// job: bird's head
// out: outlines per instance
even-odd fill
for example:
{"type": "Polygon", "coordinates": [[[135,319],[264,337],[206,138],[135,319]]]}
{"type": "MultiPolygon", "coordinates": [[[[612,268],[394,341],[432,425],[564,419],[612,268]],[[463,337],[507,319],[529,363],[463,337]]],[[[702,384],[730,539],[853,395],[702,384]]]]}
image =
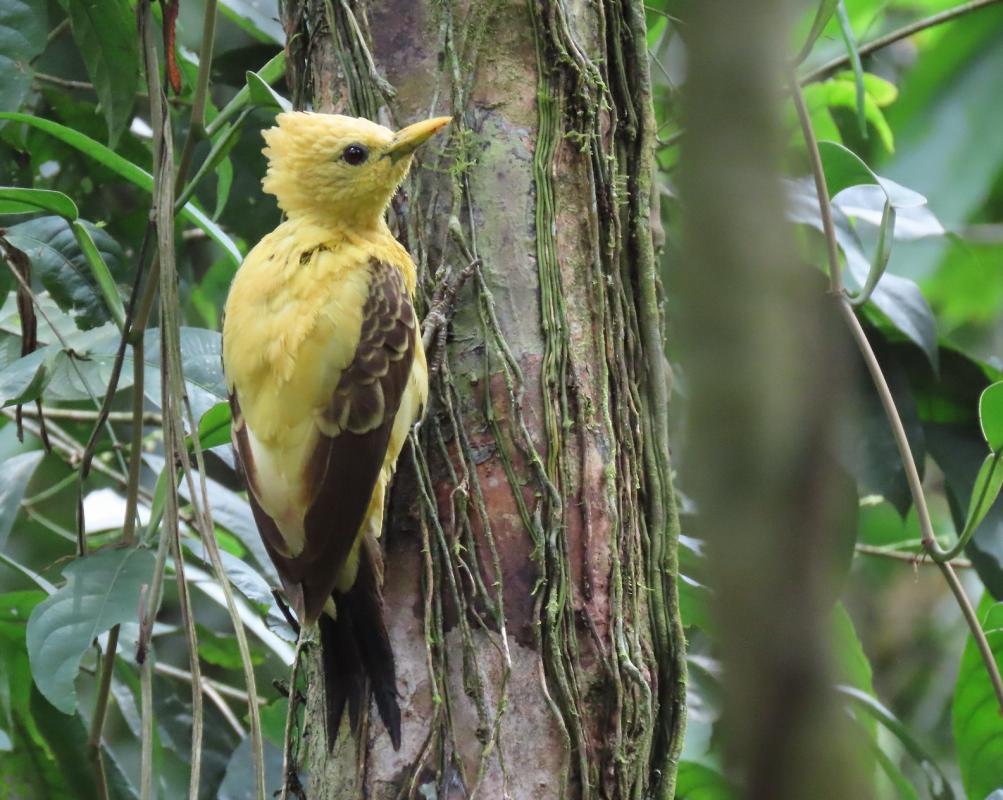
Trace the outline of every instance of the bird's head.
{"type": "Polygon", "coordinates": [[[269,162],[267,174],[262,183],[264,191],[277,197],[279,206],[291,217],[306,214],[346,224],[364,225],[373,224],[380,220],[392,196],[408,172],[415,149],[450,122],[450,117],[435,118],[416,123],[396,132],[365,119],[338,115],[304,112],[280,113],[276,118],[277,125],[263,132],[267,146],[263,151],[269,162]]]}

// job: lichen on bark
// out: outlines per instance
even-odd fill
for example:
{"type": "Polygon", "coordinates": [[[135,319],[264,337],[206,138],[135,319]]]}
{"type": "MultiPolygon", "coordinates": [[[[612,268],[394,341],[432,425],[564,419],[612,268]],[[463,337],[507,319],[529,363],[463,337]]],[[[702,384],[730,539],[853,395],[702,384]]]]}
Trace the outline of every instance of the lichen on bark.
{"type": "Polygon", "coordinates": [[[404,733],[402,750],[395,753],[375,716],[356,742],[346,732],[333,756],[324,752],[319,691],[312,682],[302,741],[312,798],[671,798],[683,723],[685,666],[675,589],[677,529],[665,419],[667,396],[659,289],[650,227],[653,171],[652,124],[642,5],[638,1],[364,2],[357,0],[293,0],[284,6],[293,97],[320,110],[359,114],[395,127],[427,115],[454,114],[446,146],[429,150],[391,209],[391,220],[418,264],[420,310],[445,278],[476,259],[480,265],[460,295],[426,419],[402,457],[388,515],[385,605],[397,657],[404,733]]]}

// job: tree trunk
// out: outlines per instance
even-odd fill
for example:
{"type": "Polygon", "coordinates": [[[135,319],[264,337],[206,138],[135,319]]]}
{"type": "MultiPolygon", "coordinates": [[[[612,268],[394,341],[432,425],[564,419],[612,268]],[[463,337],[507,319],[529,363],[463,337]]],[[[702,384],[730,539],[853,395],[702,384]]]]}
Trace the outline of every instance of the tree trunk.
{"type": "Polygon", "coordinates": [[[433,379],[429,412],[399,465],[386,534],[385,607],[396,656],[404,745],[395,753],[377,717],[372,714],[359,743],[343,732],[334,754],[324,752],[320,681],[311,679],[305,725],[309,798],[671,798],[683,726],[685,665],[675,589],[677,527],[666,430],[667,380],[652,227],[658,216],[653,181],[653,123],[641,0],[472,0],[457,4],[438,0],[292,0],[284,10],[293,96],[298,106],[365,116],[394,128],[430,115],[455,115],[446,146],[431,144],[391,210],[392,221],[419,266],[419,311],[425,311],[437,287],[475,260],[479,264],[458,297],[446,348],[430,347],[433,379]]]}

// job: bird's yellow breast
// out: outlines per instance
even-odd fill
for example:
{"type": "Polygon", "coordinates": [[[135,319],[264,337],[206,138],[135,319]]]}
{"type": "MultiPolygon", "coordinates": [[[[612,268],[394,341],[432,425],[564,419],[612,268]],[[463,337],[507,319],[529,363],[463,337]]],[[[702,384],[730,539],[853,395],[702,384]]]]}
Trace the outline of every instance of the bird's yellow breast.
{"type": "Polygon", "coordinates": [[[373,258],[392,264],[402,270],[409,293],[414,289],[414,267],[408,255],[385,227],[361,235],[338,232],[301,220],[288,220],[266,237],[248,254],[234,279],[226,305],[223,336],[223,362],[228,387],[237,393],[244,419],[262,463],[256,466],[269,477],[262,484],[261,505],[280,521],[280,527],[292,527],[312,500],[302,479],[303,465],[316,439],[316,421],[329,404],[340,375],[351,362],[359,342],[363,310],[370,280],[369,263],[373,258]]]}

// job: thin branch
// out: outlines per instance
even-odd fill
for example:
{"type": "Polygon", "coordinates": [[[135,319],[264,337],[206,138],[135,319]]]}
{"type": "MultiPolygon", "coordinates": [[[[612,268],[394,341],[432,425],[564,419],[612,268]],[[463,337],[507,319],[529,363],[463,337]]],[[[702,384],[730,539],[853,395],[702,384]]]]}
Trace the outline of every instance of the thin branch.
{"type": "MultiPolygon", "coordinates": [[[[73,409],[47,406],[43,406],[41,414],[47,419],[62,419],[77,422],[92,422],[99,419],[100,412],[83,409],[73,409]]],[[[112,422],[132,422],[135,418],[133,411],[111,411],[104,418],[112,422]]],[[[156,412],[143,412],[141,418],[143,425],[158,426],[162,423],[162,415],[156,412]]],[[[39,414],[38,409],[26,408],[23,412],[25,416],[37,418],[39,414]]]]}
{"type": "MultiPolygon", "coordinates": [[[[974,0],[901,27],[862,45],[858,45],[857,54],[862,58],[899,41],[923,31],[940,25],[981,9],[1003,2],[1003,0],[974,0]]],[[[829,61],[807,73],[798,79],[798,85],[803,86],[824,79],[832,72],[849,64],[851,56],[847,53],[829,61]]],[[[658,142],[659,150],[676,145],[686,132],[681,129],[669,137],[658,142]]]]}
{"type": "Polygon", "coordinates": [[[297,682],[301,659],[310,633],[305,629],[301,629],[297,641],[289,685],[287,715],[284,732],[283,745],[283,782],[279,800],[288,800],[289,793],[301,794],[301,790],[294,751],[294,744],[296,724],[296,718],[300,694],[297,688],[297,682]]]}
{"type": "Polygon", "coordinates": [[[913,456],[906,432],[891,391],[874,351],[861,324],[842,289],[838,252],[824,172],[813,129],[797,81],[791,80],[791,89],[811,162],[821,212],[829,259],[831,287],[840,311],[863,358],[888,419],[896,444],[916,511],[924,548],[938,565],[955,598],[981,654],[1001,711],[1003,713],[1003,683],[997,663],[975,612],[946,556],[937,543],[917,465],[913,456]]]}
{"type": "Polygon", "coordinates": [[[120,629],[118,624],[110,629],[105,652],[102,660],[99,686],[88,739],[88,751],[93,764],[98,792],[101,800],[108,800],[109,796],[108,786],[101,749],[103,730],[106,717],[111,684],[118,644],[120,629]]]}
{"type": "MultiPolygon", "coordinates": [[[[246,704],[249,702],[249,696],[247,692],[236,687],[231,686],[209,678],[202,678],[203,691],[207,687],[211,688],[221,696],[246,704]]],[[[155,666],[155,671],[166,676],[187,682],[191,684],[193,679],[190,672],[159,661],[155,666]]],[[[258,705],[266,705],[268,700],[262,697],[256,697],[258,705]]]]}
{"type": "MultiPolygon", "coordinates": [[[[858,47],[857,52],[861,58],[925,30],[935,27],[973,12],[1001,2],[1001,0],[974,0],[901,27],[858,47]]],[[[825,78],[832,72],[849,64],[851,57],[848,52],[816,68],[799,79],[802,86],[825,78]]]]}
{"type": "Polygon", "coordinates": [[[798,82],[792,73],[790,83],[792,97],[807,148],[816,191],[827,249],[829,268],[830,288],[833,293],[841,296],[843,292],[843,284],[835,229],[823,164],[810,117],[798,82]]]}
{"type": "Polygon", "coordinates": [[[177,188],[183,186],[196,145],[205,135],[205,113],[214,43],[217,8],[217,0],[206,0],[204,11],[201,43],[199,55],[199,66],[193,99],[190,126],[180,159],[175,179],[177,188]]]}
{"type": "MultiPolygon", "coordinates": [[[[856,543],[854,550],[858,554],[910,563],[914,566],[937,566],[936,562],[927,559],[925,553],[908,551],[860,543],[856,543]]],[[[972,562],[966,559],[955,559],[951,562],[954,567],[968,569],[973,568],[972,562]]]]}
{"type": "Polygon", "coordinates": [[[82,90],[95,91],[94,85],[90,82],[67,79],[57,76],[39,72],[34,72],[33,78],[42,83],[47,83],[62,88],[74,90],[82,90]]]}

